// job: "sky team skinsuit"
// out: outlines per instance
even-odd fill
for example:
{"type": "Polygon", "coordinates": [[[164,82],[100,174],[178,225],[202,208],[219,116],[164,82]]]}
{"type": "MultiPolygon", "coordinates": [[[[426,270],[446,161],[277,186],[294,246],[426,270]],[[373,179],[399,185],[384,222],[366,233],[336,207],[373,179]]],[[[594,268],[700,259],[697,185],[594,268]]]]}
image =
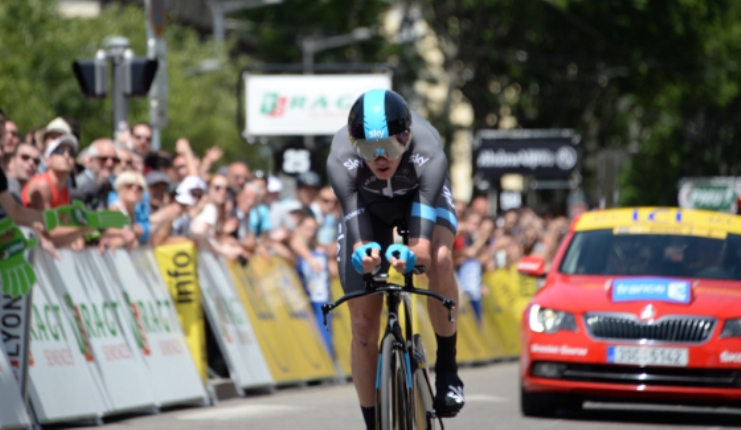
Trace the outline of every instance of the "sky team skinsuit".
{"type": "MultiPolygon", "coordinates": [[[[409,229],[410,247],[396,245],[403,254],[398,259],[405,262],[404,271],[410,272],[416,263],[414,249],[426,255],[429,250],[431,288],[445,289],[452,294],[457,294],[457,284],[448,267],[452,265],[451,249],[457,227],[446,158],[438,131],[427,121],[409,110],[405,102],[398,94],[388,90],[372,90],[363,94],[352,107],[347,125],[335,134],[327,165],[331,185],[342,207],[342,218],[339,231],[337,255],[341,282],[346,293],[365,289],[362,273],[370,271],[371,258],[370,249],[387,251],[385,260],[381,259],[381,269],[387,272],[394,239],[393,229],[401,223],[409,229]],[[439,238],[432,238],[437,225],[439,238]]],[[[366,302],[351,312],[353,328],[353,376],[359,376],[356,385],[367,430],[376,429],[375,407],[362,406],[368,400],[368,372],[373,372],[374,341],[375,311],[377,304],[366,302]]],[[[456,333],[454,325],[451,330],[441,329],[444,336],[437,333],[436,387],[437,391],[433,404],[439,416],[455,416],[464,405],[463,384],[457,374],[456,353],[456,333]]]]}

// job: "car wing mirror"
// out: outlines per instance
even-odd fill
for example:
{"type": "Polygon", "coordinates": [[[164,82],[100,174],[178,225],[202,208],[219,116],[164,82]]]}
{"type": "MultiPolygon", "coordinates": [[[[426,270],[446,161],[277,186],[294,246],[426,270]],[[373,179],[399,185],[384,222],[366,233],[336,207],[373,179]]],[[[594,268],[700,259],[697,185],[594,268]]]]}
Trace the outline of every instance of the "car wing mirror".
{"type": "Polygon", "coordinates": [[[545,261],[543,257],[534,255],[522,257],[517,265],[517,271],[521,274],[526,276],[539,277],[545,277],[547,273],[545,269],[545,261]]]}

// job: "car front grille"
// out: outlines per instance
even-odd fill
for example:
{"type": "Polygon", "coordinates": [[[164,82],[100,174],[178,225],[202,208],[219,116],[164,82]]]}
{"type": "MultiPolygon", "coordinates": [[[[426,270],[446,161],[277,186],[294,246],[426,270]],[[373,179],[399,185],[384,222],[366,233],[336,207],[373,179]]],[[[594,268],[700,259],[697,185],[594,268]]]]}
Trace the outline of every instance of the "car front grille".
{"type": "Polygon", "coordinates": [[[741,370],[735,369],[731,370],[717,369],[679,368],[646,367],[611,365],[599,365],[574,363],[534,362],[531,371],[532,376],[548,378],[587,382],[673,386],[696,387],[737,388],[741,385],[741,370]],[[548,368],[549,372],[543,373],[544,368],[548,368]]]}
{"type": "Polygon", "coordinates": [[[701,343],[707,341],[711,335],[716,323],[716,319],[708,317],[686,316],[667,316],[655,321],[643,322],[633,315],[609,314],[593,314],[585,314],[584,320],[587,331],[594,339],[609,340],[643,340],[679,343],[701,343]]]}

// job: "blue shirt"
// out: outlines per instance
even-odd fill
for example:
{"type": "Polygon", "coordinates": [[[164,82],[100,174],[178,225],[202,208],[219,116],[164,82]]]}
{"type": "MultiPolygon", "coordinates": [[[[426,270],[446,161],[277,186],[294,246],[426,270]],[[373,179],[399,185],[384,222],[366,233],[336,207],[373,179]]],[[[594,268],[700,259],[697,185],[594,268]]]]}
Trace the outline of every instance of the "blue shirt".
{"type": "MultiPolygon", "coordinates": [[[[150,235],[151,225],[149,218],[150,212],[148,192],[145,191],[140,202],[136,205],[135,210],[134,219],[135,223],[142,227],[142,234],[139,238],[140,244],[145,244],[148,240],[150,235]]],[[[117,200],[117,192],[114,190],[109,193],[108,198],[108,204],[109,206],[117,200]]]]}
{"type": "Polygon", "coordinates": [[[259,205],[251,209],[249,216],[249,227],[251,231],[256,235],[254,236],[259,236],[263,232],[267,232],[271,230],[271,226],[269,212],[270,212],[267,206],[263,204],[259,204],[259,205]]]}

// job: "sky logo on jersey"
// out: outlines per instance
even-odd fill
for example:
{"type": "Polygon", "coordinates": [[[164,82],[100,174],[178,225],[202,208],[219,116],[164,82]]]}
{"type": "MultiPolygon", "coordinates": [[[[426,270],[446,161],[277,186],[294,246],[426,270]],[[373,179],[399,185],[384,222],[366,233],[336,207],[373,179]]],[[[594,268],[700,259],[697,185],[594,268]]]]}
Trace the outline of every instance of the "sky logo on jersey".
{"type": "Polygon", "coordinates": [[[419,167],[423,166],[424,164],[430,160],[430,158],[428,157],[424,157],[420,154],[418,153],[414,153],[411,157],[410,155],[409,161],[415,164],[419,167]]]}
{"type": "Polygon", "coordinates": [[[342,164],[349,170],[354,170],[360,167],[362,163],[362,161],[355,159],[348,159],[342,164]]]}

